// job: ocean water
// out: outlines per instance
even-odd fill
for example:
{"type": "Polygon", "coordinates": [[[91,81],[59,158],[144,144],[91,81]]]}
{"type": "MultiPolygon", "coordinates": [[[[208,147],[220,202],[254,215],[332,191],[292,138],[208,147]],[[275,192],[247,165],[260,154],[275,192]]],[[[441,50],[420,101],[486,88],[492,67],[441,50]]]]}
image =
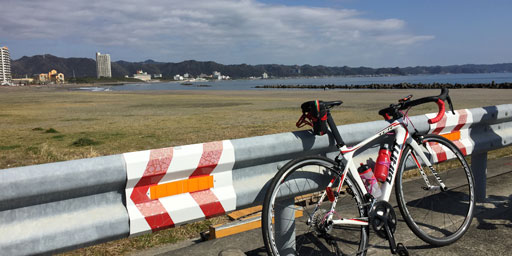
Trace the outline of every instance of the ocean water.
{"type": "Polygon", "coordinates": [[[208,81],[202,82],[192,82],[192,85],[184,85],[180,82],[151,83],[129,84],[118,86],[105,86],[104,88],[114,91],[162,90],[276,90],[274,89],[259,89],[254,87],[265,85],[325,85],[329,84],[342,85],[388,84],[407,83],[421,83],[425,84],[438,83],[466,84],[475,83],[490,83],[493,81],[497,83],[512,82],[512,73],[483,73],[481,74],[449,74],[427,75],[394,76],[370,77],[326,77],[275,79],[237,80],[208,81]]]}

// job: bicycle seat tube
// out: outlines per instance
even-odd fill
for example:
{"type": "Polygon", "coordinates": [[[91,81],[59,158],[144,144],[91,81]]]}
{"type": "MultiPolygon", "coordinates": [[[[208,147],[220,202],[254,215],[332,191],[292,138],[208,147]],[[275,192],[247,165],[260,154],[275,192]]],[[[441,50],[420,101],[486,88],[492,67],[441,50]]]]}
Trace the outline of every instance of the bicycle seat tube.
{"type": "Polygon", "coordinates": [[[327,111],[327,122],[330,129],[333,135],[336,142],[336,146],[339,148],[343,147],[345,144],[341,137],[341,136],[331,115],[330,111],[327,111]]]}

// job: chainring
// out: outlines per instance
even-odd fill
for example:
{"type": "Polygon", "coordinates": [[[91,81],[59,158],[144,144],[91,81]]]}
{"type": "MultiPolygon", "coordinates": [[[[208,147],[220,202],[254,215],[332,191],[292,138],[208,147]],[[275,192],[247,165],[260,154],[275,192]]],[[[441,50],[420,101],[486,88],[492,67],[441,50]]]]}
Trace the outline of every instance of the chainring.
{"type": "Polygon", "coordinates": [[[397,220],[396,215],[394,210],[392,206],[388,202],[384,201],[377,201],[370,210],[369,215],[371,224],[373,229],[378,236],[382,238],[387,239],[387,235],[385,227],[386,222],[393,234],[396,230],[397,220]]]}

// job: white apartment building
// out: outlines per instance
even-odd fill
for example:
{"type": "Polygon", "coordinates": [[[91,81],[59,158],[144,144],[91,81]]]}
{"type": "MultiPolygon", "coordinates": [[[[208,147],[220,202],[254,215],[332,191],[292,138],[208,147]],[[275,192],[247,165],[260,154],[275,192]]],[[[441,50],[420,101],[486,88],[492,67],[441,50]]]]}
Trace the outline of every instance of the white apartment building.
{"type": "Polygon", "coordinates": [[[12,81],[11,70],[11,61],[9,52],[8,48],[4,46],[0,48],[0,84],[3,85],[10,85],[12,81]]]}
{"type": "Polygon", "coordinates": [[[110,55],[108,54],[102,54],[99,52],[96,53],[97,71],[97,78],[104,77],[108,77],[108,78],[112,77],[111,72],[111,64],[110,55]]]}
{"type": "Polygon", "coordinates": [[[146,82],[151,80],[151,75],[146,72],[141,71],[143,70],[138,70],[133,76],[133,78],[141,80],[146,82]]]}

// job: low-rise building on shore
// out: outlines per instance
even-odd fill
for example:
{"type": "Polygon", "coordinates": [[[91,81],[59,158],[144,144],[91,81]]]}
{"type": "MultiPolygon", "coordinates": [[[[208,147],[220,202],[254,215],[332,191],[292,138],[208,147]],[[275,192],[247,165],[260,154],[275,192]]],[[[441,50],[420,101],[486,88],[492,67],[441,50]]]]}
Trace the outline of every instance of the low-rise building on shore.
{"type": "Polygon", "coordinates": [[[23,86],[27,85],[34,84],[34,78],[13,78],[12,81],[12,85],[15,86],[23,86]]]}
{"type": "Polygon", "coordinates": [[[52,70],[48,73],[42,73],[35,76],[35,79],[36,83],[43,84],[62,84],[65,82],[64,75],[63,73],[59,73],[55,70],[52,70]]]}

